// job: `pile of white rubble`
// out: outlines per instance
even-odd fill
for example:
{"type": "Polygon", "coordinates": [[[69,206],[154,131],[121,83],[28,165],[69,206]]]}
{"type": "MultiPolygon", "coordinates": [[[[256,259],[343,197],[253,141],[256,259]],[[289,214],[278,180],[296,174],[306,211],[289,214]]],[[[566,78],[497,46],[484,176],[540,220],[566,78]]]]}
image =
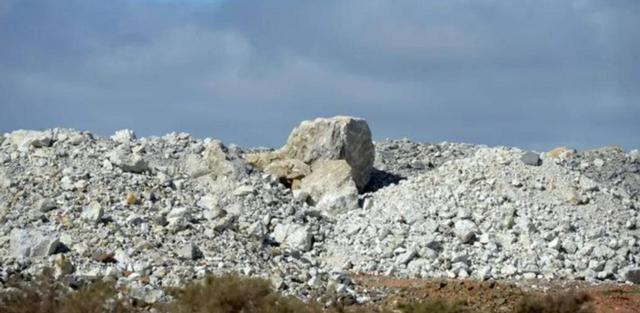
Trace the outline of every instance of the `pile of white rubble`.
{"type": "Polygon", "coordinates": [[[546,279],[640,282],[640,204],[638,196],[640,169],[638,152],[607,149],[586,153],[560,148],[543,155],[505,147],[492,148],[455,143],[421,144],[404,140],[373,143],[367,122],[346,116],[304,122],[292,132],[286,145],[278,150],[245,149],[210,139],[198,140],[187,134],[170,134],[163,137],[137,138],[132,131],[119,131],[110,138],[97,138],[90,133],[64,129],[17,131],[0,136],[0,284],[14,277],[30,277],[52,267],[58,280],[74,286],[101,279],[113,279],[133,297],[148,302],[165,301],[164,289],[212,274],[235,272],[267,278],[282,292],[306,298],[336,293],[366,301],[366,297],[358,296],[348,275],[355,272],[425,278],[438,277],[517,280],[546,279]]]}

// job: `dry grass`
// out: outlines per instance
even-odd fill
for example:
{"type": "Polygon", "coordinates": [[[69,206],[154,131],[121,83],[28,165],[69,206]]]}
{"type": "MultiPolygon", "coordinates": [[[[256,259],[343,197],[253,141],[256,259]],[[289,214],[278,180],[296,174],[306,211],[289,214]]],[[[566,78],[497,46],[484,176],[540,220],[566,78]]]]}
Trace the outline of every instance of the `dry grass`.
{"type": "Polygon", "coordinates": [[[464,304],[460,303],[453,303],[436,300],[432,301],[425,302],[419,303],[414,303],[406,305],[402,305],[399,309],[404,313],[476,313],[467,308],[464,304]]]}
{"type": "Polygon", "coordinates": [[[593,313],[594,310],[591,304],[592,298],[585,294],[581,294],[565,293],[567,294],[550,295],[539,297],[527,297],[522,300],[518,308],[517,313],[593,313]]]}
{"type": "Polygon", "coordinates": [[[218,277],[209,277],[201,282],[193,282],[182,288],[171,291],[176,300],[163,309],[162,311],[180,313],[233,313],[237,312],[250,313],[293,313],[297,312],[310,313],[322,312],[321,307],[311,304],[306,304],[296,298],[283,297],[274,292],[267,281],[254,278],[243,278],[233,275],[227,275],[218,277]]]}
{"type": "MultiPolygon", "coordinates": [[[[201,281],[194,281],[181,288],[174,289],[169,291],[175,300],[167,304],[155,306],[154,311],[161,313],[346,313],[387,313],[391,312],[412,313],[482,313],[472,310],[463,303],[452,303],[436,300],[405,304],[391,310],[366,307],[345,307],[324,308],[316,303],[306,303],[291,297],[284,297],[273,290],[267,281],[255,278],[248,278],[232,275],[209,277],[201,281]]],[[[15,283],[11,289],[0,294],[0,313],[94,313],[105,312],[114,313],[137,312],[148,312],[147,308],[136,306],[119,296],[119,292],[110,283],[98,282],[77,290],[72,290],[59,284],[50,275],[46,274],[33,281],[15,283]]],[[[514,313],[592,313],[593,309],[590,305],[590,298],[585,295],[565,294],[561,295],[523,298],[514,313]]]]}
{"type": "Polygon", "coordinates": [[[117,298],[118,294],[112,284],[101,282],[92,284],[76,292],[68,289],[57,283],[49,273],[45,273],[33,281],[19,282],[12,284],[11,288],[0,295],[0,312],[5,313],[98,313],[106,312],[117,313],[134,312],[133,308],[126,304],[126,302],[117,298]]]}

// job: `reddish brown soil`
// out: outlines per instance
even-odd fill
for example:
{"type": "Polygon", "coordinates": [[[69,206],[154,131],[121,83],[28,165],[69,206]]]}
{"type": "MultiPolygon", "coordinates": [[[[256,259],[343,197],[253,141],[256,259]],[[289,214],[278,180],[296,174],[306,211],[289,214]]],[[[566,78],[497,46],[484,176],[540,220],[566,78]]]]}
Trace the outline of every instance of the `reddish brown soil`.
{"type": "MultiPolygon", "coordinates": [[[[394,308],[403,303],[408,303],[414,301],[437,300],[464,304],[474,312],[513,312],[525,296],[537,296],[567,294],[588,294],[592,300],[588,304],[594,308],[595,313],[640,313],[640,286],[618,285],[614,284],[598,286],[593,286],[576,284],[552,285],[544,285],[546,292],[530,290],[526,291],[510,282],[481,282],[470,280],[431,280],[409,279],[396,279],[378,276],[359,275],[354,279],[363,290],[385,290],[388,296],[378,298],[378,305],[382,307],[394,308]]],[[[372,292],[372,298],[376,299],[376,294],[372,292]]]]}
{"type": "Polygon", "coordinates": [[[640,287],[636,286],[610,286],[606,287],[589,289],[589,293],[594,299],[594,304],[597,313],[635,313],[640,312],[640,287]]]}

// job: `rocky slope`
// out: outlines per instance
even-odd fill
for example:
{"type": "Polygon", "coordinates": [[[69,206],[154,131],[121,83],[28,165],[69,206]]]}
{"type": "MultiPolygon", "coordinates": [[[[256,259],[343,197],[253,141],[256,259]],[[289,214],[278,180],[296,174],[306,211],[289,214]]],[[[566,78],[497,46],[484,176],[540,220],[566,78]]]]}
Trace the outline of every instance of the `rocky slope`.
{"type": "Polygon", "coordinates": [[[98,279],[113,279],[133,297],[152,303],[166,298],[162,289],[213,273],[236,272],[269,278],[282,292],[308,298],[337,292],[365,302],[368,298],[357,294],[348,274],[361,272],[408,277],[445,277],[518,280],[539,279],[640,282],[640,217],[640,157],[637,151],[625,152],[616,147],[582,152],[560,149],[548,154],[534,154],[514,148],[480,146],[451,143],[414,143],[405,139],[373,143],[366,121],[342,117],[306,122],[293,132],[286,147],[271,151],[256,151],[184,134],[170,134],[163,137],[136,138],[132,131],[119,131],[110,138],[97,138],[90,133],[64,129],[37,131],[16,131],[0,137],[0,283],[13,277],[35,275],[45,267],[53,267],[58,278],[71,286],[98,279]]]}

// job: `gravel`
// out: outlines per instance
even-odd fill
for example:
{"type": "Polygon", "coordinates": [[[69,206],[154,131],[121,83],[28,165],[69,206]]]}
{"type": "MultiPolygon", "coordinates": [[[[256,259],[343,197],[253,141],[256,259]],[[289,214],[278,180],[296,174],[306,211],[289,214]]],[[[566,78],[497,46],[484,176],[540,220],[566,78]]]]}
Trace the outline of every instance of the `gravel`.
{"type": "MultiPolygon", "coordinates": [[[[129,296],[149,302],[167,301],[163,290],[211,274],[234,272],[267,278],[282,292],[303,298],[336,292],[354,299],[360,298],[348,275],[353,272],[424,278],[438,277],[512,280],[543,279],[637,282],[640,254],[638,222],[640,175],[638,153],[608,148],[577,153],[561,159],[508,147],[490,147],[453,143],[414,143],[406,139],[375,142],[375,161],[369,184],[360,195],[344,173],[328,173],[325,177],[341,177],[336,186],[349,185],[349,200],[342,210],[328,211],[316,207],[307,191],[293,190],[278,177],[252,167],[242,157],[253,151],[211,139],[197,139],[181,132],[159,137],[137,138],[131,130],[119,131],[108,139],[69,129],[52,129],[43,131],[19,131],[3,135],[0,143],[0,288],[10,277],[36,275],[46,267],[55,267],[58,278],[76,282],[110,277],[131,292],[129,296]]],[[[297,175],[305,175],[305,171],[289,171],[297,175]]]]}

